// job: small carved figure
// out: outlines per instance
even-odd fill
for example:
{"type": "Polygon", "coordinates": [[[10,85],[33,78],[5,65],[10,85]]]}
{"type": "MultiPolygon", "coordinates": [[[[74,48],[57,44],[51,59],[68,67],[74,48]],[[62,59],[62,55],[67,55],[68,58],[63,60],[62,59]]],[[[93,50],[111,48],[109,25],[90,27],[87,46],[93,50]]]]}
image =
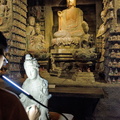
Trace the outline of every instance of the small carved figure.
{"type": "Polygon", "coordinates": [[[116,42],[113,46],[114,49],[119,49],[119,44],[117,43],[116,42]]]}
{"type": "Polygon", "coordinates": [[[113,68],[117,67],[117,62],[115,58],[114,61],[112,63],[112,67],[115,67],[113,68]]]}
{"type": "MultiPolygon", "coordinates": [[[[44,105],[47,106],[48,104],[48,100],[51,96],[48,92],[48,81],[42,78],[41,77],[39,74],[39,65],[34,57],[33,59],[28,53],[25,57],[24,68],[28,77],[25,81],[22,86],[23,89],[30,93],[33,97],[44,105]]],[[[29,106],[34,104],[38,107],[41,114],[40,115],[39,120],[48,120],[49,116],[48,113],[48,109],[45,108],[39,104],[34,101],[29,99],[28,97],[21,93],[20,95],[20,99],[22,103],[25,108],[25,109],[29,106]]]]}
{"type": "Polygon", "coordinates": [[[97,38],[101,36],[105,33],[105,28],[104,23],[105,19],[104,15],[105,17],[105,11],[102,11],[101,14],[101,18],[103,22],[100,26],[98,31],[97,34],[96,38],[97,36],[97,38]]]}
{"type": "Polygon", "coordinates": [[[34,29],[35,22],[35,18],[32,16],[31,15],[28,19],[28,25],[26,29],[26,35],[29,36],[33,36],[35,33],[35,27],[34,29]]]}
{"type": "Polygon", "coordinates": [[[105,45],[104,40],[105,28],[105,24],[104,26],[105,22],[105,13],[104,9],[101,13],[101,18],[103,22],[100,26],[97,33],[96,38],[99,40],[101,40],[101,51],[99,51],[101,55],[99,60],[98,67],[98,71],[101,72],[103,72],[104,68],[104,56],[105,52],[104,45],[105,45]],[[103,67],[103,68],[102,69],[102,67],[103,67]],[[103,71],[101,71],[101,70],[102,70],[103,71]]]}
{"type": "Polygon", "coordinates": [[[118,50],[116,54],[116,58],[120,58],[120,51],[118,50]]]}
{"type": "Polygon", "coordinates": [[[35,27],[34,29],[35,22],[35,18],[32,16],[31,15],[28,19],[28,25],[26,29],[26,42],[27,50],[28,50],[30,39],[35,33],[35,27]]]}
{"type": "Polygon", "coordinates": [[[111,40],[114,41],[118,40],[117,36],[115,35],[113,36],[112,36],[111,40]]]}
{"type": "Polygon", "coordinates": [[[0,0],[0,25],[1,25],[5,22],[7,17],[8,17],[8,13],[9,9],[7,5],[7,0],[0,0]]]}
{"type": "Polygon", "coordinates": [[[41,33],[41,28],[40,23],[36,23],[35,26],[35,33],[29,40],[28,52],[32,54],[33,55],[34,55],[38,58],[44,59],[48,57],[48,51],[47,53],[48,47],[48,46],[47,42],[44,41],[44,37],[41,33]]]}
{"type": "Polygon", "coordinates": [[[109,68],[110,67],[112,67],[112,65],[113,65],[111,61],[108,63],[109,68]]]}
{"type": "Polygon", "coordinates": [[[114,76],[118,76],[118,69],[116,68],[114,72],[114,76]]]}
{"type": "Polygon", "coordinates": [[[40,24],[38,23],[36,23],[35,26],[35,34],[33,36],[30,40],[30,42],[29,49],[38,50],[45,48],[44,36],[41,34],[40,24]]]}
{"type": "Polygon", "coordinates": [[[113,68],[110,68],[109,73],[110,76],[113,76],[114,74],[113,70],[111,69],[113,68]]]}
{"type": "Polygon", "coordinates": [[[113,1],[110,1],[109,6],[107,6],[111,9],[113,9],[113,1]]]}
{"type": "Polygon", "coordinates": [[[87,72],[91,72],[90,68],[87,68],[87,72]]]}
{"type": "Polygon", "coordinates": [[[56,66],[55,64],[55,60],[53,56],[51,54],[51,63],[52,67],[51,72],[53,71],[54,73],[54,71],[58,72],[58,75],[56,76],[60,77],[62,70],[61,68],[56,66]]]}
{"type": "Polygon", "coordinates": [[[113,58],[117,57],[116,56],[116,54],[114,50],[112,50],[111,54],[110,52],[110,57],[113,58]]]}
{"type": "Polygon", "coordinates": [[[112,19],[113,17],[114,19],[114,12],[112,11],[110,11],[110,16],[108,17],[112,19]]]}
{"type": "Polygon", "coordinates": [[[120,68],[120,62],[119,60],[117,67],[120,68]]]}
{"type": "Polygon", "coordinates": [[[78,59],[84,61],[91,61],[92,59],[92,61],[97,59],[97,56],[95,48],[96,47],[92,47],[92,49],[89,45],[89,42],[88,42],[84,40],[83,42],[82,40],[81,47],[81,48],[74,51],[73,51],[72,55],[73,53],[73,58],[76,59],[78,59]]]}

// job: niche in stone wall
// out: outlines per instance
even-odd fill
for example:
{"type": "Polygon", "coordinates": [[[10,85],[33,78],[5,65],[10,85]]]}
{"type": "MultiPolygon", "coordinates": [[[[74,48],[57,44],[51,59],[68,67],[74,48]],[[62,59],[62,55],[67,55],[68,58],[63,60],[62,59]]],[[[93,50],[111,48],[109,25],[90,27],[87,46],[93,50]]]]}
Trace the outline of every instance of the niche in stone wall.
{"type": "Polygon", "coordinates": [[[118,9],[117,12],[117,23],[120,24],[120,9],[118,9]]]}
{"type": "MultiPolygon", "coordinates": [[[[96,29],[96,11],[95,4],[90,4],[92,5],[77,5],[76,7],[81,9],[83,11],[83,15],[84,19],[88,24],[90,29],[89,32],[90,34],[94,34],[95,37],[96,29]]],[[[57,11],[61,11],[67,8],[68,7],[61,5],[63,6],[54,6],[52,7],[53,15],[53,33],[55,33],[58,29],[58,18],[57,11]]]]}

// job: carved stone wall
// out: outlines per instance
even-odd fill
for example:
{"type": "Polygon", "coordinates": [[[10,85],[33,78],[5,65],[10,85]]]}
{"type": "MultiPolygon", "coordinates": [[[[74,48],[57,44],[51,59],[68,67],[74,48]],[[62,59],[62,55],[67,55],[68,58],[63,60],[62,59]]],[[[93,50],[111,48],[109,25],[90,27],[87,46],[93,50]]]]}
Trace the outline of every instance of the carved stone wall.
{"type": "Polygon", "coordinates": [[[120,39],[120,33],[119,26],[120,28],[119,19],[119,12],[118,12],[120,8],[120,0],[116,1],[117,0],[111,1],[112,0],[107,0],[103,2],[104,4],[104,9],[103,7],[105,14],[106,17],[105,22],[105,31],[106,31],[104,39],[105,43],[105,69],[106,81],[108,81],[114,83],[119,83],[120,81],[120,71],[119,67],[120,59],[119,55],[120,53],[120,41],[119,43],[120,39]]]}
{"type": "Polygon", "coordinates": [[[9,60],[10,64],[8,70],[7,69],[9,77],[15,80],[17,80],[21,78],[20,69],[20,64],[21,60],[24,55],[25,50],[26,46],[25,41],[26,36],[25,31],[26,33],[26,29],[27,7],[27,0],[7,0],[5,6],[6,8],[7,6],[7,11],[4,12],[7,12],[3,14],[7,15],[2,17],[1,18],[0,32],[1,30],[7,39],[8,45],[8,53],[7,51],[6,56],[9,60]],[[3,24],[2,25],[2,20],[5,19],[3,22],[3,24]]]}

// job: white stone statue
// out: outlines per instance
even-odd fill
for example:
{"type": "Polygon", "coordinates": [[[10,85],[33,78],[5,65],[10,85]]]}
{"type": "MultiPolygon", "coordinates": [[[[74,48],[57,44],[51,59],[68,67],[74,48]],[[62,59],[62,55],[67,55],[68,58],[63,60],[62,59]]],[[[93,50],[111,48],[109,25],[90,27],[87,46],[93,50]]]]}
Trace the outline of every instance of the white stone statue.
{"type": "MultiPolygon", "coordinates": [[[[25,81],[22,86],[23,89],[30,93],[33,97],[44,105],[47,106],[48,104],[48,100],[51,96],[48,92],[48,81],[40,77],[39,72],[39,65],[36,60],[36,59],[31,57],[30,54],[27,54],[25,57],[24,68],[28,77],[25,81]]],[[[20,95],[20,100],[22,103],[25,109],[29,106],[34,104],[35,105],[39,108],[40,114],[39,118],[35,120],[48,120],[49,116],[48,111],[48,109],[42,106],[36,102],[30,99],[22,93],[20,95]]]]}

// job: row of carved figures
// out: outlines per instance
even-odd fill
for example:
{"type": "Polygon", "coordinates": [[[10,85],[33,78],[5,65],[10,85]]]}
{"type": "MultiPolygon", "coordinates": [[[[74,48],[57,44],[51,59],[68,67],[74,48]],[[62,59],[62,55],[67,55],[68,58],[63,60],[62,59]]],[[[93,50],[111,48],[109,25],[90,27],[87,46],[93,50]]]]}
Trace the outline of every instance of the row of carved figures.
{"type": "Polygon", "coordinates": [[[9,78],[11,78],[13,80],[18,80],[16,79],[21,78],[21,76],[20,72],[13,72],[9,73],[9,78]]]}
{"type": "Polygon", "coordinates": [[[116,43],[114,45],[113,44],[111,48],[114,49],[120,49],[120,44],[116,43]]]}
{"type": "Polygon", "coordinates": [[[118,49],[116,53],[115,50],[111,50],[113,51],[108,55],[112,58],[120,58],[120,49],[119,51],[118,49]]]}
{"type": "Polygon", "coordinates": [[[120,76],[120,71],[116,68],[115,70],[111,68],[110,67],[109,74],[107,75],[112,76],[120,76]]]}
{"type": "Polygon", "coordinates": [[[114,59],[114,60],[109,62],[108,65],[109,67],[116,68],[114,67],[120,68],[120,61],[116,61],[116,59],[114,59]]]}
{"type": "Polygon", "coordinates": [[[11,63],[9,67],[10,70],[13,71],[19,71],[20,70],[19,66],[20,68],[19,64],[13,64],[11,63]]]}
{"type": "Polygon", "coordinates": [[[108,81],[108,82],[113,83],[120,83],[120,77],[116,78],[115,77],[111,78],[109,76],[108,81]]]}
{"type": "Polygon", "coordinates": [[[120,41],[120,35],[112,35],[114,36],[110,36],[108,40],[109,41],[120,41]]]}

